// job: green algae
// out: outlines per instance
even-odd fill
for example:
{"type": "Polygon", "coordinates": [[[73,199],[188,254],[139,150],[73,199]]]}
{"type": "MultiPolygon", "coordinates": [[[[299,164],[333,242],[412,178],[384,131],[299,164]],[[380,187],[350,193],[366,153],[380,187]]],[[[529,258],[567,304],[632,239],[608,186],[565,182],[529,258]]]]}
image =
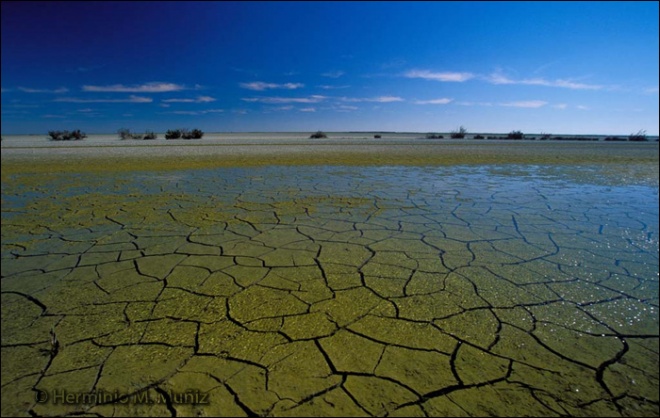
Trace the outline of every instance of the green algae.
{"type": "Polygon", "coordinates": [[[657,190],[642,180],[635,186],[600,186],[570,173],[560,180],[539,175],[547,169],[487,169],[475,175],[474,168],[442,169],[379,168],[370,170],[321,168],[273,168],[251,177],[242,171],[181,171],[171,183],[155,176],[129,180],[110,172],[91,179],[78,176],[60,178],[3,173],[2,346],[3,414],[54,414],[183,415],[471,415],[478,414],[575,415],[593,414],[648,415],[657,412],[657,305],[657,190]],[[63,388],[73,393],[116,392],[128,396],[142,393],[163,403],[37,404],[33,390],[52,393],[63,388]],[[179,403],[168,393],[207,393],[209,404],[179,403]]]}

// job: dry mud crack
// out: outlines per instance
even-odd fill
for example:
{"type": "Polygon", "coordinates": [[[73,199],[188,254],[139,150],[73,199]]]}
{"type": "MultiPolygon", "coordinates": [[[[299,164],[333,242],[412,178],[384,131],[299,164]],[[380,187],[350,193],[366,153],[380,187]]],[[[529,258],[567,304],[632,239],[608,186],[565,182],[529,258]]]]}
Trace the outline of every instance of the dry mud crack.
{"type": "Polygon", "coordinates": [[[109,174],[88,178],[81,174],[50,178],[18,174],[2,184],[2,415],[85,415],[352,416],[523,415],[658,416],[658,185],[603,185],[565,175],[556,168],[519,168],[514,174],[487,167],[395,168],[278,167],[247,170],[227,169],[138,174],[131,178],[109,174]]]}

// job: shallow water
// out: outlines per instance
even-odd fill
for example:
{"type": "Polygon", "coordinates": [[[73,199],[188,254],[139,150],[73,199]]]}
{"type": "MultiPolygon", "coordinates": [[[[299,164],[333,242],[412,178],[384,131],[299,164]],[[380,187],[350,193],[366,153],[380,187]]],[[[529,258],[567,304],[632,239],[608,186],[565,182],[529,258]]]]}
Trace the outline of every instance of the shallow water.
{"type": "Polygon", "coordinates": [[[104,415],[357,415],[658,415],[658,182],[631,166],[485,166],[425,167],[262,167],[156,172],[11,175],[2,186],[2,413],[50,415],[85,412],[104,415]]]}

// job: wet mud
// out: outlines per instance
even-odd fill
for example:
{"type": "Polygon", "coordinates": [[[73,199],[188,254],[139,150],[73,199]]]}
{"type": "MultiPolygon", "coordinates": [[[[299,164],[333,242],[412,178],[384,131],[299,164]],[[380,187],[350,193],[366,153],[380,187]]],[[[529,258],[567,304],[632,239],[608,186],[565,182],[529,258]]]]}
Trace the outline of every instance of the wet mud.
{"type": "Polygon", "coordinates": [[[658,416],[658,179],[630,166],[593,167],[529,165],[406,167],[305,166],[93,173],[15,173],[2,176],[2,415],[44,416],[72,414],[166,416],[320,416],[475,416],[493,415],[658,416]]]}

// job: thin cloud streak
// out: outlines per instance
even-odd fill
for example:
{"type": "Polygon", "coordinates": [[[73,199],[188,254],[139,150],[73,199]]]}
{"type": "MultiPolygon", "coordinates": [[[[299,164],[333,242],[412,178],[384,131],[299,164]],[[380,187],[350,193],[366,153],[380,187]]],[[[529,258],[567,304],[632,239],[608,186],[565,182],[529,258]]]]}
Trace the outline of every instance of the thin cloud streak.
{"type": "Polygon", "coordinates": [[[467,72],[433,72],[426,70],[411,70],[404,74],[405,77],[410,78],[419,78],[429,80],[444,82],[463,82],[471,79],[475,77],[474,74],[467,72]]]}
{"type": "Polygon", "coordinates": [[[565,88],[576,90],[601,90],[605,88],[605,86],[592,84],[580,83],[564,79],[548,80],[541,78],[524,79],[518,80],[512,79],[500,73],[493,73],[483,78],[489,83],[497,85],[530,85],[565,88]]]}
{"type": "Polygon", "coordinates": [[[161,101],[164,103],[208,103],[216,101],[216,99],[212,97],[208,96],[197,96],[199,97],[193,99],[187,98],[181,98],[165,99],[161,101]]]}
{"type": "Polygon", "coordinates": [[[348,88],[351,86],[347,85],[341,85],[337,86],[329,85],[320,85],[316,86],[318,87],[325,90],[342,89],[348,88]]]}
{"type": "Polygon", "coordinates": [[[285,83],[281,84],[273,83],[269,83],[258,81],[254,82],[244,83],[239,83],[240,87],[251,90],[258,91],[263,91],[269,89],[285,89],[292,90],[302,88],[305,86],[301,83],[285,83]]]}
{"type": "Polygon", "coordinates": [[[421,100],[417,100],[412,103],[420,105],[433,104],[437,104],[442,105],[450,103],[454,100],[450,98],[439,98],[441,99],[421,100]]]}
{"type": "Polygon", "coordinates": [[[345,73],[345,72],[340,70],[338,71],[331,71],[320,74],[324,77],[333,78],[338,78],[346,74],[345,73]]]}
{"type": "Polygon", "coordinates": [[[168,114],[185,115],[194,116],[203,115],[211,113],[223,113],[225,109],[206,109],[208,110],[192,111],[179,111],[181,110],[166,112],[161,112],[164,114],[168,114]]]}
{"type": "Polygon", "coordinates": [[[16,88],[25,93],[37,93],[58,94],[65,93],[69,91],[70,90],[64,87],[63,87],[55,89],[37,89],[21,87],[16,88]]]}
{"type": "Polygon", "coordinates": [[[78,103],[149,103],[153,102],[153,98],[132,95],[125,99],[85,99],[81,98],[69,97],[59,98],[54,100],[55,102],[78,103]]]}
{"type": "Polygon", "coordinates": [[[371,102],[384,103],[399,102],[406,101],[402,98],[397,96],[379,96],[381,97],[367,98],[355,98],[343,97],[339,100],[346,102],[371,102]]]}
{"type": "Polygon", "coordinates": [[[269,104],[276,104],[299,103],[318,103],[328,98],[326,96],[316,95],[312,95],[312,96],[300,98],[273,97],[242,98],[243,101],[252,103],[255,102],[269,104]]]}
{"type": "Polygon", "coordinates": [[[539,108],[544,106],[549,103],[545,101],[538,100],[535,100],[531,101],[520,101],[504,103],[500,103],[500,106],[508,107],[527,108],[539,108]]]}
{"type": "Polygon", "coordinates": [[[86,85],[82,86],[82,90],[86,92],[107,92],[130,93],[160,93],[181,91],[186,88],[182,85],[171,83],[156,82],[146,83],[147,84],[128,86],[121,84],[102,86],[86,85]]]}

